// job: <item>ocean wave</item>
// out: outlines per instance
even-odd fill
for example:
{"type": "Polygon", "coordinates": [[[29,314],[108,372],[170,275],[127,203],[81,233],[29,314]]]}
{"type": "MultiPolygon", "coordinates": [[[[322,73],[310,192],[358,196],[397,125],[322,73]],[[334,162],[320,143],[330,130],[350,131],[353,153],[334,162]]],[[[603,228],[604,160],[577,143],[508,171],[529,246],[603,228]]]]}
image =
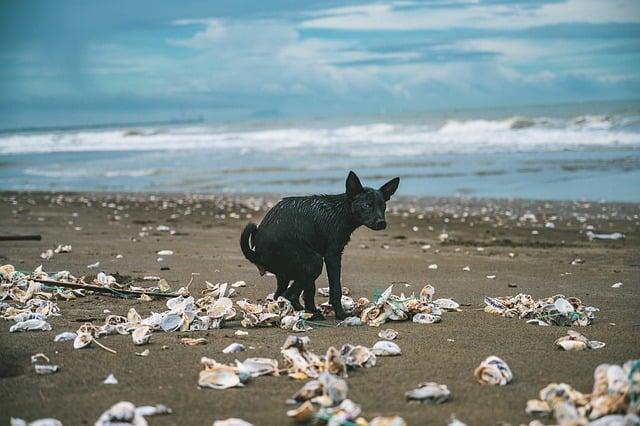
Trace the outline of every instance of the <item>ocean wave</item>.
{"type": "MultiPolygon", "coordinates": [[[[583,115],[566,119],[517,116],[494,120],[481,119],[461,120],[450,120],[441,125],[428,124],[378,123],[331,127],[291,127],[260,129],[234,129],[218,126],[198,126],[155,129],[126,129],[28,134],[9,134],[0,137],[0,154],[52,153],[63,152],[208,150],[228,151],[233,153],[295,151],[332,155],[337,154],[352,156],[399,156],[427,154],[550,151],[615,146],[640,147],[640,116],[583,115]]],[[[75,172],[59,171],[64,174],[75,172]]]]}

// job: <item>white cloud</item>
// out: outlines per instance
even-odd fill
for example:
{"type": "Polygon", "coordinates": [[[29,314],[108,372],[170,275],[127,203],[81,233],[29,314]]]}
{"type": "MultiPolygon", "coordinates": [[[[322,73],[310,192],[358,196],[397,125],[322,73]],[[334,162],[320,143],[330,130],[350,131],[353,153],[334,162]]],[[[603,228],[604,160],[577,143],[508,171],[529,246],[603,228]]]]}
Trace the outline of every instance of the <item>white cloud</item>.
{"type": "Polygon", "coordinates": [[[471,4],[465,7],[437,8],[414,8],[408,9],[394,8],[394,4],[369,4],[328,9],[313,14],[311,18],[301,24],[303,28],[354,30],[427,30],[461,28],[506,29],[519,29],[545,25],[580,22],[585,23],[640,22],[640,3],[636,0],[569,0],[563,3],[544,4],[537,8],[524,8],[517,4],[471,4]]]}

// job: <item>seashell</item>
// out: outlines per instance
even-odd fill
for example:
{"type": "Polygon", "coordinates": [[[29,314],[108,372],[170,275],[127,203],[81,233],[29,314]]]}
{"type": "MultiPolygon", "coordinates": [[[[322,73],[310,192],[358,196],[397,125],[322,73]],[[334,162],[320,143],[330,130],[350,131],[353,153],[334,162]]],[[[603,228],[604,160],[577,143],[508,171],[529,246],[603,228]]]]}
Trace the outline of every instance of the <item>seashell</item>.
{"type": "Polygon", "coordinates": [[[315,412],[313,404],[308,401],[306,401],[296,409],[288,410],[286,413],[287,416],[292,418],[295,422],[300,423],[306,423],[311,421],[315,412]]]}
{"type": "Polygon", "coordinates": [[[446,402],[450,396],[450,392],[446,385],[442,385],[434,382],[420,383],[416,389],[406,392],[405,396],[407,400],[427,404],[438,404],[446,402]]]}
{"type": "Polygon", "coordinates": [[[425,313],[419,313],[414,315],[412,321],[416,323],[425,324],[430,324],[437,323],[441,321],[441,317],[442,316],[425,313]]]}
{"type": "Polygon", "coordinates": [[[136,328],[131,335],[132,335],[132,340],[135,345],[143,345],[148,343],[151,337],[151,332],[149,326],[142,326],[136,328]]]}
{"type": "Polygon", "coordinates": [[[329,397],[331,401],[331,406],[336,405],[340,403],[347,398],[348,386],[346,381],[338,377],[328,373],[324,372],[319,375],[318,380],[321,385],[323,389],[323,394],[329,397]]]}
{"type": "Polygon", "coordinates": [[[170,256],[174,254],[174,252],[170,250],[161,250],[157,252],[157,255],[162,256],[170,256]]]}
{"type": "Polygon", "coordinates": [[[233,288],[246,287],[246,282],[244,281],[237,281],[231,284],[231,285],[233,288]]]}
{"type": "Polygon", "coordinates": [[[347,366],[343,358],[340,353],[334,346],[328,348],[325,358],[325,371],[331,374],[342,377],[347,377],[347,366]]]}
{"type": "Polygon", "coordinates": [[[345,319],[336,325],[341,326],[347,326],[345,327],[354,326],[361,326],[365,324],[359,317],[354,316],[350,316],[345,319]]]}
{"type": "Polygon", "coordinates": [[[184,322],[184,318],[180,315],[172,312],[165,315],[162,319],[160,326],[164,332],[171,332],[180,329],[184,322]]]}
{"type": "Polygon", "coordinates": [[[208,316],[196,316],[190,324],[189,326],[189,330],[192,331],[201,331],[209,329],[211,325],[212,319],[208,316]]]}
{"type": "Polygon", "coordinates": [[[74,349],[79,349],[83,348],[87,346],[92,342],[93,338],[94,337],[90,334],[86,333],[78,333],[73,343],[74,349]]]}
{"type": "Polygon", "coordinates": [[[495,385],[505,385],[511,382],[513,378],[512,372],[506,363],[501,359],[495,356],[491,356],[487,358],[475,369],[474,374],[478,382],[482,384],[495,385]]]}
{"type": "Polygon", "coordinates": [[[421,290],[419,295],[420,299],[425,301],[430,302],[432,298],[435,293],[435,289],[433,286],[429,285],[425,285],[421,290]]]}
{"type": "Polygon", "coordinates": [[[135,355],[145,357],[149,355],[150,353],[149,349],[145,349],[145,350],[139,353],[137,352],[135,352],[135,355]]]}
{"type": "Polygon", "coordinates": [[[296,392],[292,398],[293,400],[298,402],[310,400],[315,397],[321,395],[323,388],[321,384],[318,380],[311,380],[304,384],[301,389],[296,392]]]}
{"type": "Polygon", "coordinates": [[[372,348],[372,352],[377,356],[394,356],[401,355],[401,351],[400,347],[396,344],[390,341],[383,340],[376,342],[372,348]]]}
{"type": "Polygon", "coordinates": [[[555,345],[566,351],[579,351],[587,349],[587,344],[585,342],[577,340],[559,340],[561,339],[555,341],[555,345]]]}
{"type": "Polygon", "coordinates": [[[460,305],[458,303],[451,299],[442,298],[434,301],[432,302],[437,305],[438,305],[443,309],[449,311],[459,311],[459,309],[460,305]]]}
{"type": "Polygon", "coordinates": [[[389,340],[393,340],[397,337],[399,333],[396,330],[392,329],[384,329],[386,330],[381,330],[378,334],[379,337],[383,339],[389,340]]]}
{"type": "Polygon", "coordinates": [[[122,401],[115,404],[102,414],[95,424],[95,426],[110,426],[114,424],[129,424],[138,426],[142,426],[147,424],[146,420],[141,416],[136,414],[136,409],[135,405],[127,401],[122,401]]]}
{"type": "Polygon", "coordinates": [[[369,368],[375,366],[376,362],[376,355],[372,351],[367,348],[363,346],[355,346],[351,347],[345,352],[345,346],[342,347],[341,352],[346,358],[346,365],[353,367],[362,367],[369,368]]]}
{"type": "Polygon", "coordinates": [[[77,334],[72,332],[64,332],[59,334],[54,337],[54,342],[61,342],[65,341],[74,340],[77,336],[77,334]]]}
{"type": "Polygon", "coordinates": [[[533,400],[528,400],[525,411],[528,415],[533,416],[531,415],[540,416],[547,416],[551,414],[551,408],[547,402],[545,401],[535,399],[533,400]]]}
{"type": "Polygon", "coordinates": [[[209,342],[204,338],[181,338],[180,341],[181,344],[187,346],[205,345],[209,342]]]}
{"type": "Polygon", "coordinates": [[[574,308],[573,306],[569,301],[562,297],[558,297],[554,303],[554,305],[557,310],[560,314],[565,314],[574,312],[574,308]]]}
{"type": "MultiPolygon", "coordinates": [[[[255,357],[251,358],[247,358],[242,364],[248,371],[251,377],[256,377],[264,375],[272,375],[276,376],[279,375],[278,365],[278,361],[274,359],[266,358],[255,357]]],[[[236,361],[237,364],[240,361],[236,361]]]]}
{"type": "Polygon", "coordinates": [[[141,322],[142,320],[141,316],[138,313],[134,308],[130,308],[127,314],[127,318],[129,323],[132,324],[137,324],[141,322]]]}
{"type": "Polygon", "coordinates": [[[229,419],[221,420],[217,420],[213,422],[213,426],[253,426],[252,424],[248,422],[238,418],[227,418],[229,419]]]}
{"type": "Polygon", "coordinates": [[[199,373],[198,385],[202,387],[207,387],[215,389],[225,389],[233,387],[243,387],[240,378],[235,372],[227,370],[217,369],[219,370],[204,370],[199,373]]]}
{"type": "Polygon", "coordinates": [[[163,318],[163,315],[159,313],[152,312],[150,316],[141,320],[141,325],[146,325],[152,328],[153,329],[159,329],[163,318]]]}
{"type": "Polygon", "coordinates": [[[398,416],[390,417],[383,417],[379,416],[372,419],[368,424],[368,426],[407,426],[406,421],[402,418],[398,416]]]}
{"type": "Polygon", "coordinates": [[[596,349],[600,349],[606,346],[607,345],[603,342],[592,340],[587,342],[587,346],[591,349],[595,350],[596,349]]]}
{"type": "Polygon", "coordinates": [[[60,370],[58,365],[44,364],[37,364],[34,366],[36,374],[43,375],[52,374],[60,370]]]}
{"type": "Polygon", "coordinates": [[[29,319],[25,321],[18,322],[10,327],[9,330],[11,332],[17,332],[37,330],[48,331],[52,329],[51,325],[47,321],[40,319],[29,319]]]}
{"type": "Polygon", "coordinates": [[[239,343],[233,343],[229,345],[222,351],[222,352],[226,354],[235,353],[245,351],[245,346],[239,343]]]}

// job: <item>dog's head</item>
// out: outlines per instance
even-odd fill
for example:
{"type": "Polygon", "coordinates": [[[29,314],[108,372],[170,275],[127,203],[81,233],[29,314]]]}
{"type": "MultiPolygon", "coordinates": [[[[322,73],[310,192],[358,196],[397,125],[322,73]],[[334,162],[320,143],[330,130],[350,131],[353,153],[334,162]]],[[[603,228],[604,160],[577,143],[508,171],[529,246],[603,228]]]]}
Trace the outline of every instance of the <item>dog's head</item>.
{"type": "Polygon", "coordinates": [[[398,187],[400,179],[399,177],[392,179],[377,189],[367,187],[363,187],[357,175],[352,171],[350,171],[346,181],[346,191],[350,204],[352,212],[358,222],[373,230],[381,230],[386,228],[385,212],[386,208],[386,203],[396,191],[398,187]]]}

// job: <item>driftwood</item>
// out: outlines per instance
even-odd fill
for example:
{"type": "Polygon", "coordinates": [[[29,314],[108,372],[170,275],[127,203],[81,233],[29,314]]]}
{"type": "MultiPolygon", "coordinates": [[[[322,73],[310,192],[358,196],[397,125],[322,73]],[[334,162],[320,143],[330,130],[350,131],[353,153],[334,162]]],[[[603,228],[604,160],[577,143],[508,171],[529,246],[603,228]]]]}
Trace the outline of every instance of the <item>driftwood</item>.
{"type": "Polygon", "coordinates": [[[90,284],[82,283],[69,283],[46,279],[33,279],[33,280],[41,283],[59,287],[62,287],[76,289],[82,289],[90,291],[113,294],[137,295],[135,296],[145,295],[153,297],[173,298],[181,295],[177,293],[166,293],[136,290],[118,289],[90,284]]]}

